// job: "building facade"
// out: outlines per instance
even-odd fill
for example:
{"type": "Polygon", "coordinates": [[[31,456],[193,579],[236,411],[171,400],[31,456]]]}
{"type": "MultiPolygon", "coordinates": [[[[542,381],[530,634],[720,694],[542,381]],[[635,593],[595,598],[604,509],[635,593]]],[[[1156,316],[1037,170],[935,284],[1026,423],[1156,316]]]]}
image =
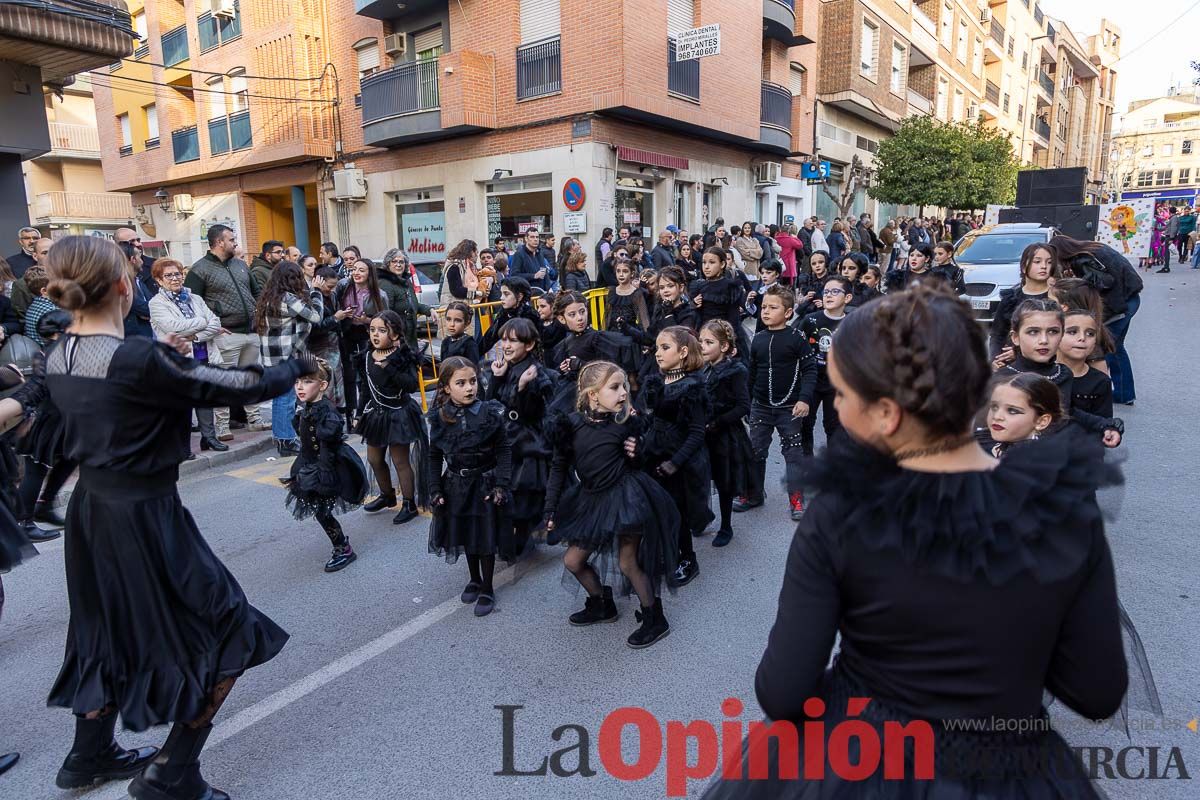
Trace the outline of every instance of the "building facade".
{"type": "Polygon", "coordinates": [[[1177,206],[1196,206],[1200,190],[1200,91],[1190,86],[1187,91],[1173,91],[1163,96],[1132,101],[1123,116],[1119,130],[1112,134],[1110,157],[1112,179],[1109,189],[1114,199],[1152,198],[1177,206]]]}

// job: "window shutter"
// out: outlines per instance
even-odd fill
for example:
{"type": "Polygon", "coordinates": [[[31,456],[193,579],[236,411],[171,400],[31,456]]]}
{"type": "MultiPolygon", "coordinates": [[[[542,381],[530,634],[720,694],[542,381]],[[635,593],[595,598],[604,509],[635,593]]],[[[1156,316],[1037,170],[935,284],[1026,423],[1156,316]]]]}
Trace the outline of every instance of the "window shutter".
{"type": "Polygon", "coordinates": [[[443,38],[441,26],[439,25],[425,31],[420,32],[414,35],[414,52],[417,54],[438,48],[443,47],[443,38]]]}
{"type": "Polygon", "coordinates": [[[789,89],[794,97],[801,97],[804,93],[804,70],[792,64],[790,70],[789,89]]]}
{"type": "Polygon", "coordinates": [[[371,41],[357,46],[356,50],[358,66],[358,71],[360,76],[368,75],[378,70],[381,62],[379,49],[377,40],[373,39],[371,41]]]}
{"type": "Polygon", "coordinates": [[[694,0],[667,0],[667,32],[669,37],[676,38],[682,31],[692,29],[694,25],[695,14],[694,5],[694,0]]]}
{"type": "Polygon", "coordinates": [[[521,0],[520,6],[521,44],[528,44],[560,35],[560,0],[521,0]]]}

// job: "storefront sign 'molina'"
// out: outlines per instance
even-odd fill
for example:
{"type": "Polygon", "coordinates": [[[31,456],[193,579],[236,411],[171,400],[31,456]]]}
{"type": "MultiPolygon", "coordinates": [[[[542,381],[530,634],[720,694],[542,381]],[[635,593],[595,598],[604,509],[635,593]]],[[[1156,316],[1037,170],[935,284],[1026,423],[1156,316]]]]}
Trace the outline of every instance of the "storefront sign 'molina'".
{"type": "Polygon", "coordinates": [[[404,213],[402,221],[402,246],[408,254],[412,263],[430,263],[442,261],[446,258],[445,217],[444,212],[404,213]]]}

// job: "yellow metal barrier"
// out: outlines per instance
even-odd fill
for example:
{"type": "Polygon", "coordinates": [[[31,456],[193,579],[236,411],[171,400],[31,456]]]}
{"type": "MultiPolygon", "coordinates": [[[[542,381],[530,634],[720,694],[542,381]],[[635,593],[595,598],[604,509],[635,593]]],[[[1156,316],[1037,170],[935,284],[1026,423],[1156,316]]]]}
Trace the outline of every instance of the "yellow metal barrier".
{"type": "Polygon", "coordinates": [[[605,320],[608,292],[608,288],[595,288],[584,291],[583,295],[588,300],[589,310],[589,317],[592,327],[598,330],[603,330],[605,326],[605,320]]]}

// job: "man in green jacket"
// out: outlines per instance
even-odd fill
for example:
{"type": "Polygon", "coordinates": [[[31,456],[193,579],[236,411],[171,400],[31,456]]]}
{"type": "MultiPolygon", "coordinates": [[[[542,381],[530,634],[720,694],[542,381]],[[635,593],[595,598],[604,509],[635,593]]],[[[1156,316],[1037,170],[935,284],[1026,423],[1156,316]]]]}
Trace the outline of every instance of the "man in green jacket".
{"type": "Polygon", "coordinates": [[[256,295],[261,293],[266,286],[272,271],[283,259],[285,254],[284,244],[276,240],[268,240],[262,244],[261,254],[253,259],[250,265],[250,272],[254,283],[256,295]]]}
{"type": "MultiPolygon", "coordinates": [[[[184,287],[205,301],[206,305],[220,318],[224,332],[213,339],[214,348],[210,348],[210,361],[228,366],[247,367],[261,362],[259,335],[254,331],[254,308],[261,289],[257,287],[245,262],[235,257],[237,241],[234,231],[226,225],[216,224],[207,229],[209,251],[190,268],[184,287]]],[[[233,438],[229,424],[229,408],[217,408],[215,412],[215,427],[220,441],[228,441],[233,438]]],[[[259,407],[250,407],[245,409],[249,430],[266,430],[270,424],[264,424],[259,407]]]]}

